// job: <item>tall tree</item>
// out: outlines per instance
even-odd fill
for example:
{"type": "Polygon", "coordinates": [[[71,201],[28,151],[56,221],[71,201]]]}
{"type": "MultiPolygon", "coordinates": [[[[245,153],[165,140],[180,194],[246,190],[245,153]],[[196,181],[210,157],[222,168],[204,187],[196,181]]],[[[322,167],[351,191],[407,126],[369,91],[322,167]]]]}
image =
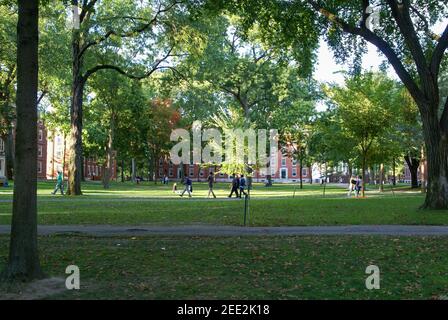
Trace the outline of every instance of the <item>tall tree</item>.
{"type": "Polygon", "coordinates": [[[345,87],[334,87],[326,92],[337,106],[337,117],[343,131],[352,138],[355,143],[354,147],[358,149],[362,163],[363,197],[365,192],[366,171],[370,154],[374,145],[392,125],[392,120],[394,117],[393,109],[397,102],[394,91],[398,91],[394,82],[382,74],[366,73],[352,78],[346,79],[345,87]]]}
{"type": "Polygon", "coordinates": [[[18,0],[17,48],[17,96],[16,100],[17,112],[17,123],[16,136],[17,146],[15,152],[15,176],[12,223],[9,259],[3,277],[7,279],[14,279],[29,280],[43,277],[39,261],[37,243],[37,104],[38,76],[38,5],[39,0],[18,0]]]}
{"type": "Polygon", "coordinates": [[[175,1],[162,1],[156,5],[153,1],[138,4],[133,1],[113,1],[99,5],[97,0],[88,0],[84,1],[72,0],[74,22],[72,36],[72,64],[71,119],[71,139],[69,166],[69,172],[68,195],[81,195],[82,165],[82,148],[83,106],[84,92],[87,81],[92,75],[101,70],[113,70],[134,79],[142,79],[150,76],[159,69],[164,68],[161,64],[172,56],[173,50],[172,41],[174,36],[168,36],[167,30],[171,30],[173,21],[165,20],[164,15],[180,7],[181,2],[175,1]],[[146,48],[146,59],[133,59],[137,54],[142,52],[146,48]],[[110,60],[119,53],[124,56],[119,63],[110,60]],[[147,65],[146,70],[142,71],[135,70],[140,64],[147,65]],[[135,60],[143,63],[136,65],[130,62],[135,60]],[[140,40],[132,44],[131,40],[136,38],[140,40]],[[82,7],[78,17],[78,7],[82,7]],[[129,46],[124,50],[124,43],[129,46]],[[155,31],[156,26],[160,30],[155,31]]]}

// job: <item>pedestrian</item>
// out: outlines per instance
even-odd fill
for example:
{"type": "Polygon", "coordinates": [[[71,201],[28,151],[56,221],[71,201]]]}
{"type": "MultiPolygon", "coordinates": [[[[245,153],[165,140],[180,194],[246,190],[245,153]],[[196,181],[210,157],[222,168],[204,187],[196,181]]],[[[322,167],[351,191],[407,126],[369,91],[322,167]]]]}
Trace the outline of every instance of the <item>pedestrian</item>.
{"type": "Polygon", "coordinates": [[[246,184],[246,180],[243,174],[242,174],[240,179],[239,182],[239,193],[240,191],[239,197],[241,198],[243,193],[246,197],[247,195],[247,193],[245,191],[246,184]]]}
{"type": "Polygon", "coordinates": [[[59,189],[62,195],[64,195],[64,182],[63,173],[60,171],[58,171],[57,182],[56,186],[53,192],[51,193],[54,195],[56,194],[59,189]]]}
{"type": "Polygon", "coordinates": [[[355,187],[356,193],[356,197],[359,197],[361,191],[363,187],[363,183],[362,176],[358,176],[357,180],[356,181],[355,187]]]}
{"type": "Polygon", "coordinates": [[[239,197],[239,193],[238,192],[240,181],[237,175],[235,174],[233,175],[231,192],[228,197],[231,198],[234,192],[235,192],[237,198],[239,197]]]}
{"type": "Polygon", "coordinates": [[[192,180],[188,177],[186,177],[185,180],[185,187],[183,191],[180,195],[182,198],[185,192],[188,192],[190,198],[193,196],[191,195],[192,189],[192,180]]]}
{"type": "Polygon", "coordinates": [[[208,194],[208,198],[210,198],[211,193],[215,199],[216,198],[216,194],[215,196],[213,189],[215,180],[214,177],[213,172],[210,172],[207,180],[208,182],[208,188],[209,186],[208,194]]]}
{"type": "Polygon", "coordinates": [[[352,196],[352,192],[354,192],[356,187],[356,180],[354,176],[351,176],[350,180],[349,187],[348,197],[351,197],[352,196]]]}

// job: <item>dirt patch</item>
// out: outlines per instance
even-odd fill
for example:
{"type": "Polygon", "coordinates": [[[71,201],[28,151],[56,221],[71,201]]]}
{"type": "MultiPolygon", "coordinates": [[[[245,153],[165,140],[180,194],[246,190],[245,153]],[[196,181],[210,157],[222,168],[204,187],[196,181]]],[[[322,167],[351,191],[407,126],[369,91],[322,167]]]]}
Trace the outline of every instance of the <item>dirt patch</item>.
{"type": "Polygon", "coordinates": [[[64,292],[67,290],[65,286],[65,279],[53,277],[54,278],[49,278],[32,282],[28,284],[24,284],[17,287],[11,290],[6,293],[0,293],[0,300],[38,300],[47,298],[56,294],[64,292]]]}

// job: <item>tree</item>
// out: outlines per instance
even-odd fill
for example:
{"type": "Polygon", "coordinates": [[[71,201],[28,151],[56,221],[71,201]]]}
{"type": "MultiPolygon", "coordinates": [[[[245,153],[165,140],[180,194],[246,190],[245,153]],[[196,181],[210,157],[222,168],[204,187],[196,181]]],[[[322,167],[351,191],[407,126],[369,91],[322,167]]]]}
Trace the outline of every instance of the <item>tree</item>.
{"type": "Polygon", "coordinates": [[[39,261],[37,242],[37,119],[38,62],[38,4],[39,0],[18,0],[17,48],[17,94],[16,98],[17,114],[17,123],[16,136],[17,146],[15,152],[15,176],[12,223],[9,259],[2,277],[9,279],[31,280],[43,277],[39,261]]]}
{"type": "Polygon", "coordinates": [[[283,153],[293,159],[298,160],[300,168],[299,174],[300,184],[300,189],[303,189],[303,177],[302,173],[304,164],[310,164],[309,150],[313,127],[313,121],[315,117],[315,105],[320,96],[316,89],[317,85],[310,80],[306,81],[297,81],[294,75],[291,73],[286,93],[281,100],[273,112],[272,117],[272,125],[279,130],[279,141],[282,146],[283,153]]]}
{"type": "Polygon", "coordinates": [[[400,104],[399,109],[399,120],[397,130],[399,134],[396,140],[400,143],[399,149],[403,155],[411,174],[411,188],[419,188],[418,177],[418,171],[421,161],[421,150],[424,145],[424,141],[421,126],[421,122],[418,116],[418,110],[415,103],[410,96],[406,89],[403,88],[399,93],[400,104]]]}
{"type": "MultiPolygon", "coordinates": [[[[430,28],[442,18],[447,16],[448,2],[439,0],[421,1],[414,0],[360,1],[329,1],[299,0],[293,1],[269,0],[262,3],[254,0],[241,1],[223,1],[228,7],[240,12],[245,12],[246,25],[256,24],[264,27],[266,33],[283,35],[276,42],[296,50],[296,44],[301,43],[301,50],[306,52],[298,59],[311,68],[313,60],[313,53],[319,41],[319,36],[323,36],[334,52],[337,59],[343,61],[352,56],[354,68],[359,70],[362,53],[366,53],[366,42],[370,43],[383,53],[409,92],[418,107],[422,121],[428,167],[427,194],[422,208],[435,209],[448,209],[448,99],[440,95],[440,72],[447,67],[442,64],[448,44],[448,24],[440,36],[434,33],[430,28]],[[380,22],[373,29],[369,24],[372,15],[367,9],[374,7],[380,11],[380,22]]],[[[273,36],[267,36],[268,40],[275,41],[273,36]]]]}
{"type": "MultiPolygon", "coordinates": [[[[79,15],[74,11],[74,21],[79,20],[79,26],[74,23],[71,42],[72,50],[72,67],[71,112],[71,144],[70,149],[69,172],[68,195],[81,195],[82,165],[82,150],[83,106],[84,92],[87,81],[92,75],[101,70],[113,70],[134,79],[143,79],[149,77],[156,71],[168,67],[161,64],[174,55],[173,42],[177,36],[169,33],[173,29],[174,20],[164,19],[164,15],[177,9],[181,12],[183,8],[179,9],[181,2],[175,1],[163,1],[158,4],[152,3],[136,5],[133,1],[111,1],[107,4],[97,5],[97,0],[82,1],[72,0],[73,8],[82,7],[79,15]],[[148,58],[142,59],[132,59],[145,48],[148,58]],[[110,58],[116,58],[119,53],[122,57],[118,61],[110,58]],[[145,71],[140,70],[142,64],[147,67],[145,71]],[[137,60],[142,63],[132,64],[132,60],[137,60]],[[160,28],[157,32],[153,31],[156,27],[160,28]],[[126,50],[122,49],[127,44],[126,50]]],[[[182,27],[179,32],[186,32],[182,27]]]]}
{"type": "Polygon", "coordinates": [[[362,195],[365,196],[365,189],[366,171],[368,164],[368,159],[374,145],[393,124],[394,115],[393,110],[397,102],[394,93],[397,89],[395,83],[382,74],[376,74],[368,72],[352,78],[346,79],[345,87],[341,87],[335,86],[327,91],[328,96],[337,106],[337,118],[343,131],[355,141],[355,147],[358,148],[362,164],[362,178],[363,182],[362,195]]]}

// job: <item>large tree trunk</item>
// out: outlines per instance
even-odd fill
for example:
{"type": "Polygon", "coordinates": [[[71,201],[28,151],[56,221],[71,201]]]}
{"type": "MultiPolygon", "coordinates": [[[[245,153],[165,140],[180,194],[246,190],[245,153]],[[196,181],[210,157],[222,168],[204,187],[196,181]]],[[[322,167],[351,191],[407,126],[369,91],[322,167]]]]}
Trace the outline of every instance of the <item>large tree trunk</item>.
{"type": "Polygon", "coordinates": [[[115,126],[114,121],[114,117],[112,116],[109,132],[107,145],[106,148],[106,161],[103,172],[103,185],[104,189],[109,189],[110,187],[110,180],[113,175],[112,171],[113,163],[113,151],[114,129],[115,126]]]}
{"type": "Polygon", "coordinates": [[[68,172],[69,176],[68,183],[68,195],[81,195],[82,169],[83,162],[82,159],[82,100],[84,83],[75,81],[73,91],[71,110],[71,134],[69,150],[69,157],[68,172]]]}
{"type": "Polygon", "coordinates": [[[15,162],[15,175],[12,223],[10,243],[9,260],[3,275],[5,279],[16,280],[30,280],[44,277],[39,262],[37,243],[37,104],[38,68],[38,0],[18,0],[17,50],[17,96],[16,100],[17,116],[15,162]]]}
{"type": "MultiPolygon", "coordinates": [[[[438,120],[437,114],[432,114],[429,112],[422,115],[424,133],[426,148],[427,172],[427,190],[425,202],[421,208],[434,209],[448,209],[448,133],[443,131],[438,120]]],[[[436,110],[438,109],[429,107],[428,110],[436,110]]]]}
{"type": "Polygon", "coordinates": [[[131,160],[131,180],[134,184],[136,181],[136,171],[135,160],[133,157],[131,160]]]}
{"type": "Polygon", "coordinates": [[[82,195],[81,184],[83,178],[82,169],[82,131],[83,125],[82,121],[83,117],[82,103],[85,84],[85,80],[81,75],[82,60],[79,56],[80,52],[80,31],[75,29],[72,31],[72,81],[71,104],[70,112],[71,114],[71,136],[69,150],[68,185],[68,189],[67,194],[72,195],[82,195]]]}
{"type": "Polygon", "coordinates": [[[417,188],[419,187],[418,182],[418,171],[420,163],[420,160],[414,157],[409,156],[411,155],[407,155],[404,157],[410,171],[411,179],[411,188],[417,188]]]}

